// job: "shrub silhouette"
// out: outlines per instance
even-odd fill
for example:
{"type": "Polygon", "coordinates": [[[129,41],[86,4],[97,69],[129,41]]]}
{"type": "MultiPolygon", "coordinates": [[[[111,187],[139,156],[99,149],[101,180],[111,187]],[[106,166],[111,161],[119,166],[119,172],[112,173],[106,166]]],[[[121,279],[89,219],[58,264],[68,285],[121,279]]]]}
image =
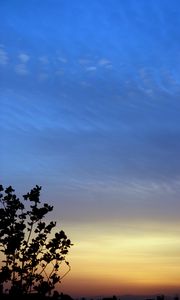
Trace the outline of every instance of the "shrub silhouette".
{"type": "Polygon", "coordinates": [[[70,266],[68,262],[65,258],[72,244],[63,231],[56,232],[52,238],[52,229],[56,226],[56,222],[44,222],[44,218],[49,212],[53,210],[53,207],[46,203],[42,205],[40,201],[40,195],[41,187],[37,185],[28,193],[23,196],[23,201],[20,201],[18,197],[14,194],[14,189],[10,186],[5,189],[0,184],[0,250],[3,254],[2,264],[0,274],[0,284],[3,289],[7,286],[7,290],[9,294],[16,295],[29,294],[36,291],[38,293],[42,295],[49,293],[54,289],[56,284],[69,272],[70,266]],[[59,273],[61,265],[63,262],[67,265],[68,270],[64,275],[60,277],[59,273]]]}

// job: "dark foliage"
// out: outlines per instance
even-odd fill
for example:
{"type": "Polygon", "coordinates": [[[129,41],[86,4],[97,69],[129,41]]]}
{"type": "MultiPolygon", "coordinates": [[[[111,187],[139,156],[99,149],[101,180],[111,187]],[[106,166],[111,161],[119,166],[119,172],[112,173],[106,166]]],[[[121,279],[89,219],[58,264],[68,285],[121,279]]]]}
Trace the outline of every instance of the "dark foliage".
{"type": "Polygon", "coordinates": [[[53,210],[53,207],[46,203],[42,205],[40,201],[40,195],[41,187],[36,185],[30,192],[23,196],[23,201],[20,201],[18,197],[15,195],[14,190],[11,186],[5,189],[0,184],[0,251],[2,252],[3,256],[2,264],[0,272],[0,282],[1,290],[4,290],[6,285],[9,294],[16,295],[30,294],[35,291],[40,295],[50,294],[55,287],[56,284],[69,272],[70,268],[69,264],[65,258],[72,244],[63,231],[56,232],[52,238],[52,231],[56,226],[56,222],[52,221],[48,223],[44,222],[44,217],[51,211],[53,210]],[[68,270],[64,275],[60,277],[59,273],[61,265],[63,262],[67,265],[68,270]]]}

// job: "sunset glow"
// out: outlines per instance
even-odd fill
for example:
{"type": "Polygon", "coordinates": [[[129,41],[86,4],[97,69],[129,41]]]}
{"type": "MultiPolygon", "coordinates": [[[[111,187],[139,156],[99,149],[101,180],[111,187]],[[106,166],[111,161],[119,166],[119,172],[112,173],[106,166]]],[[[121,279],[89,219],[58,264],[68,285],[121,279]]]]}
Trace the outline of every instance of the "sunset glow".
{"type": "MultiPolygon", "coordinates": [[[[72,271],[61,284],[65,292],[70,290],[73,295],[79,296],[79,290],[83,291],[83,295],[96,296],[104,294],[127,294],[127,292],[137,294],[156,294],[164,292],[171,294],[179,291],[179,278],[180,274],[179,257],[180,242],[177,227],[164,229],[157,225],[157,231],[148,224],[143,223],[134,228],[133,226],[124,233],[124,230],[112,228],[108,228],[105,224],[96,224],[96,226],[91,226],[91,232],[89,226],[85,226],[79,238],[72,227],[70,231],[74,240],[78,241],[77,245],[75,244],[70,257],[72,267],[72,271]],[[102,226],[104,229],[102,232],[102,226]]],[[[122,223],[122,228],[126,227],[122,223]]],[[[75,227],[78,233],[78,227],[75,227]]]]}

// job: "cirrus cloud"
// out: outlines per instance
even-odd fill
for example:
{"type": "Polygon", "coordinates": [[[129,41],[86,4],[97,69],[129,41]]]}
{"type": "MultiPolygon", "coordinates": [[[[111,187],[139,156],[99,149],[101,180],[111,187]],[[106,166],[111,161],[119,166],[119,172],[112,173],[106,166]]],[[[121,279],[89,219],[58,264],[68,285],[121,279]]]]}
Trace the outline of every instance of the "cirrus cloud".
{"type": "Polygon", "coordinates": [[[2,65],[6,65],[8,62],[8,55],[6,51],[4,49],[0,48],[0,64],[2,65]]]}

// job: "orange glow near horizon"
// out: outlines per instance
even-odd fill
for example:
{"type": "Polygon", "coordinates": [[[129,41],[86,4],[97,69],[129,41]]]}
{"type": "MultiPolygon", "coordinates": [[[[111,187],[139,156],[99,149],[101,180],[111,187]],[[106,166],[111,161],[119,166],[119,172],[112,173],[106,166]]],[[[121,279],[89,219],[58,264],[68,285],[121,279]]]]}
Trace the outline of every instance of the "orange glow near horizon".
{"type": "MultiPolygon", "coordinates": [[[[156,295],[161,293],[174,295],[180,293],[180,243],[179,232],[180,224],[164,225],[166,224],[150,224],[144,223],[135,225],[115,224],[84,224],[83,228],[80,224],[75,224],[63,226],[67,235],[72,241],[74,245],[70,250],[67,259],[70,263],[71,267],[71,271],[62,281],[60,285],[57,289],[61,292],[68,294],[73,297],[87,297],[121,295],[156,295]]],[[[67,266],[63,265],[60,276],[67,272],[67,266]]]]}
{"type": "Polygon", "coordinates": [[[125,231],[114,228],[101,227],[97,225],[86,225],[82,228],[69,227],[68,231],[72,233],[72,240],[75,244],[70,251],[69,260],[72,267],[72,271],[63,281],[60,288],[63,292],[74,296],[92,296],[105,295],[140,294],[175,293],[180,292],[179,282],[180,274],[180,245],[179,232],[175,230],[179,227],[171,228],[167,227],[157,229],[146,226],[141,226],[141,230],[134,230],[132,227],[125,231]]]}

